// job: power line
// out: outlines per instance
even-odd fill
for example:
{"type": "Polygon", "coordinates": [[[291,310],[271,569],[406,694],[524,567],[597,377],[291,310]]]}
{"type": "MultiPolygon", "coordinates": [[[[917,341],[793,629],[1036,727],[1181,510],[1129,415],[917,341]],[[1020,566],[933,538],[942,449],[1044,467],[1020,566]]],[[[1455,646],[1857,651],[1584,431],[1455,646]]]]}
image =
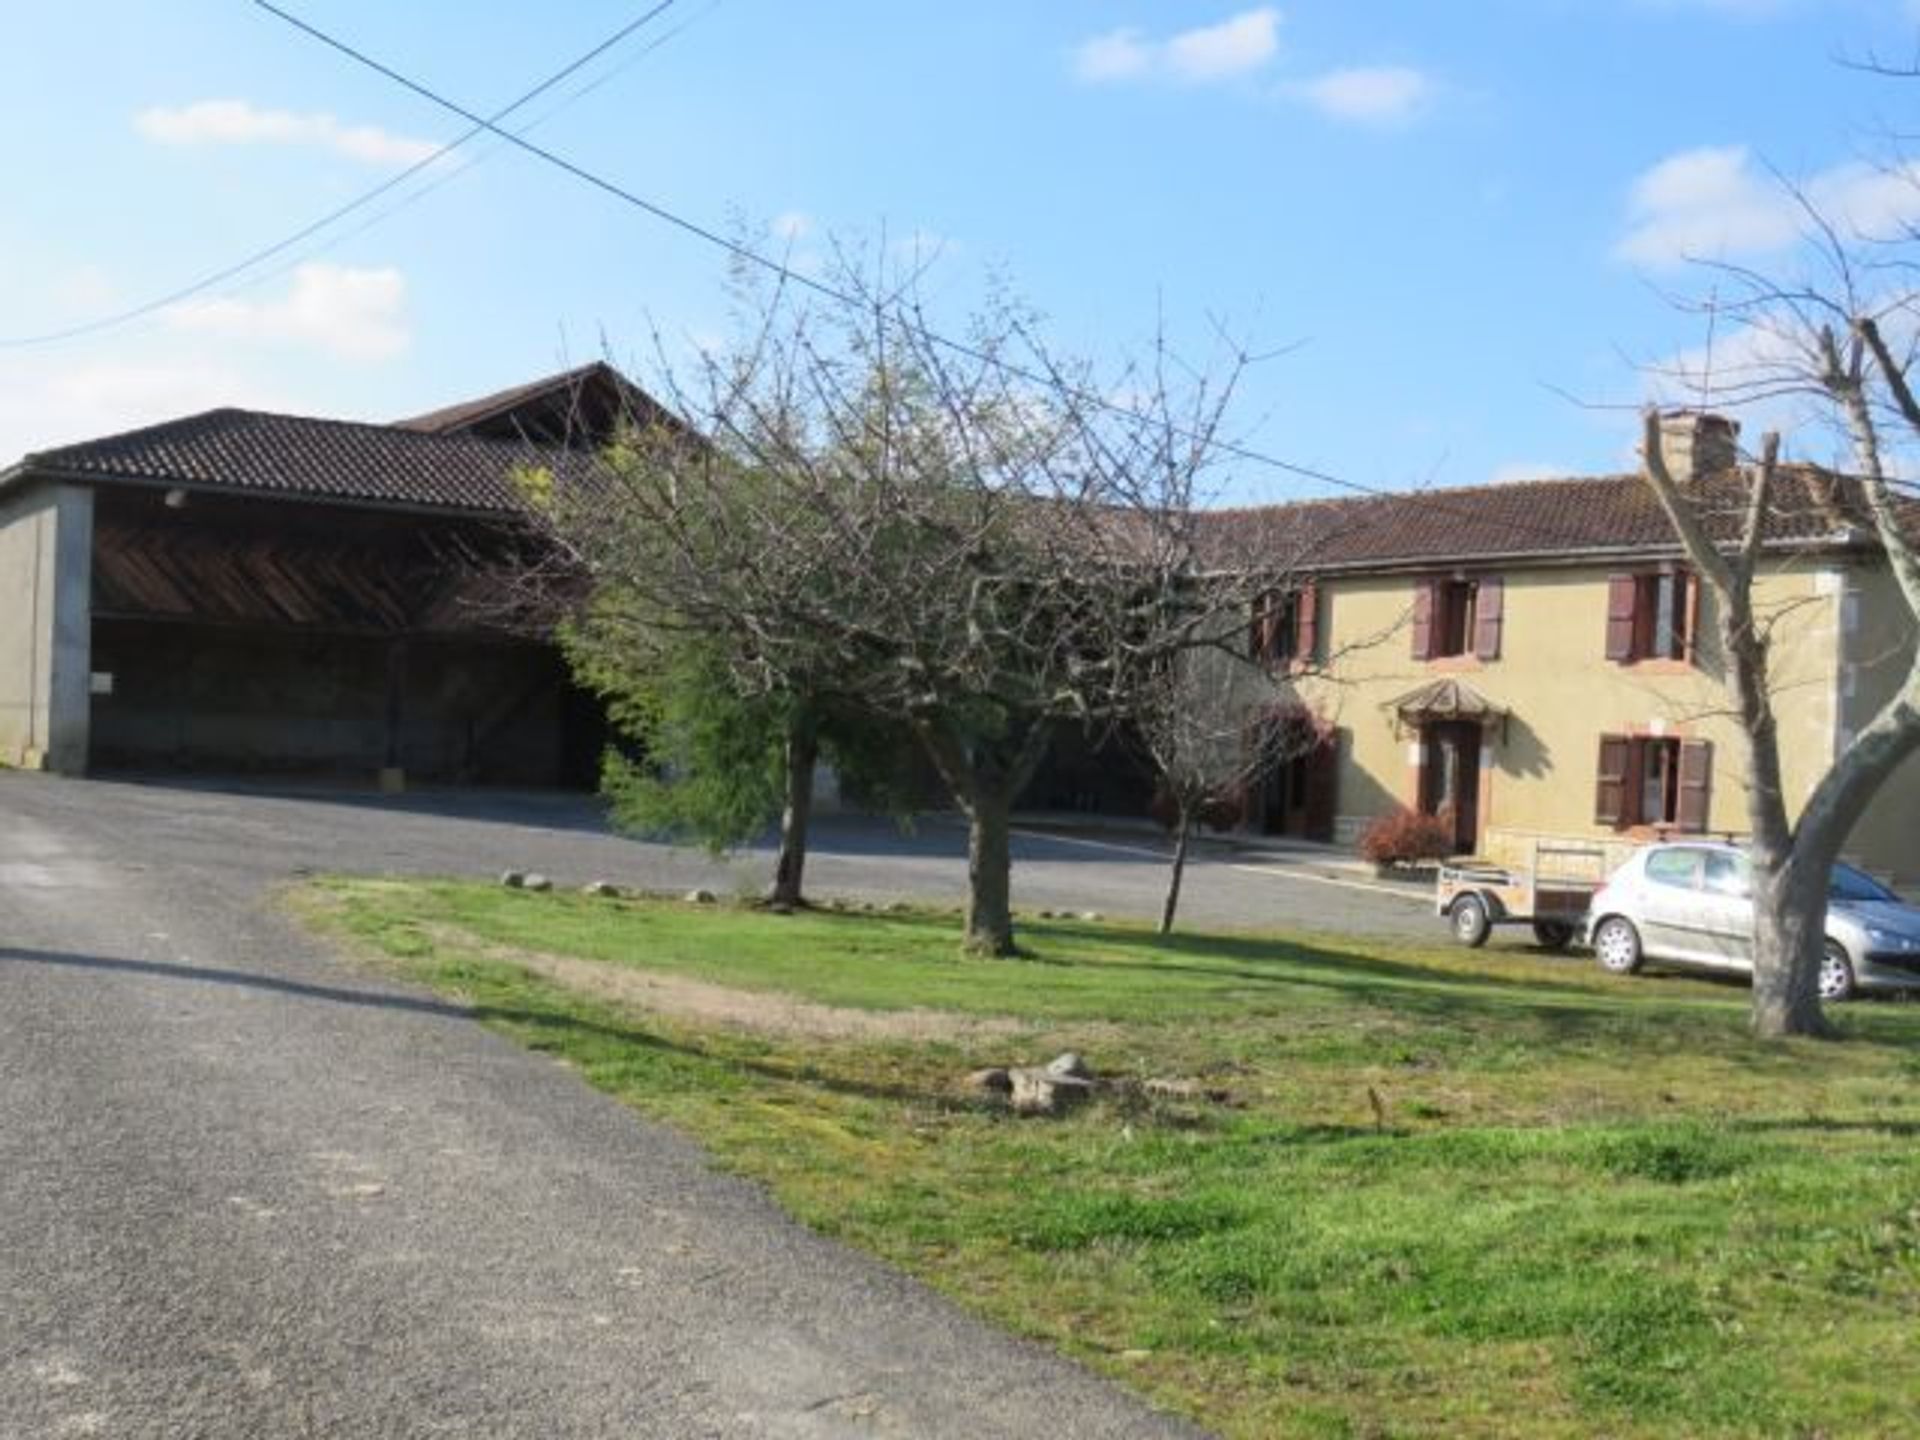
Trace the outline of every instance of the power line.
{"type": "MultiPolygon", "coordinates": [[[[469,116],[471,127],[451,141],[347,203],[331,211],[280,240],[198,280],[133,307],[74,326],[30,336],[0,338],[0,348],[21,348],[57,343],[114,328],[153,313],[219,285],[283,253],[410,180],[478,136],[488,133],[513,138],[497,124],[543,95],[673,7],[678,0],[658,0],[652,7],[488,118],[469,116]]],[[[406,201],[385,213],[390,214],[412,201],[406,201]]]]}
{"type": "MultiPolygon", "coordinates": [[[[859,297],[802,272],[641,195],[515,133],[507,131],[354,46],[322,30],[271,0],[250,0],[255,5],[322,44],[431,103],[539,159],[578,180],[783,281],[849,307],[861,307],[859,297]]],[[[1064,388],[1078,402],[1128,419],[1144,420],[1150,417],[1096,393],[1068,387],[1056,376],[1050,376],[909,321],[904,326],[930,344],[1030,383],[1064,388]]],[[[1407,492],[1396,492],[1277,457],[1209,434],[1169,425],[1170,432],[1221,453],[1303,479],[1377,498],[1394,498],[1407,492]]],[[[1492,522],[1515,533],[1531,534],[1563,544],[1591,545],[1591,540],[1508,517],[1492,522]]],[[[1429,495],[1424,502],[1430,509],[1485,524],[1489,517],[1446,505],[1429,495]]]]}
{"type": "MultiPolygon", "coordinates": [[[[496,144],[457,167],[437,176],[351,228],[334,235],[289,260],[251,276],[226,293],[232,294],[261,285],[294,269],[313,256],[331,251],[417,204],[506,150],[505,144],[496,144]]],[[[635,51],[632,55],[567,94],[514,131],[519,136],[530,134],[588,95],[604,87],[686,31],[690,26],[716,8],[722,0],[708,0],[707,5],[635,51]]],[[[363,204],[378,197],[378,192],[370,192],[357,203],[363,204]]]]}

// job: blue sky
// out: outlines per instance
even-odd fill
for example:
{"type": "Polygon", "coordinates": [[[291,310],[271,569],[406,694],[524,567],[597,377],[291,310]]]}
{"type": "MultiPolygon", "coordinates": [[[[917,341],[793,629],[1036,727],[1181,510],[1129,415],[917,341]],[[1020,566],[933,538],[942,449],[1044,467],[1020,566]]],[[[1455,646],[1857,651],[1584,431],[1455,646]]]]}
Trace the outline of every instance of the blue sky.
{"type": "MultiPolygon", "coordinates": [[[[679,0],[668,13],[558,93],[600,81],[539,126],[539,141],[705,224],[753,227],[810,266],[832,236],[937,250],[932,293],[956,315],[993,272],[1047,316],[1057,345],[1111,365],[1149,340],[1158,318],[1196,349],[1216,316],[1258,348],[1295,346],[1249,378],[1238,433],[1272,454],[1386,489],[1621,467],[1632,443],[1632,419],[1567,400],[1637,401],[1647,390],[1633,363],[1697,350],[1705,328],[1662,296],[1706,286],[1687,254],[1782,264],[1793,219],[1766,172],[1777,167],[1869,225],[1920,214],[1914,187],[1871,172],[1878,128],[1910,122],[1920,87],[1867,79],[1835,63],[1841,54],[1912,53],[1918,20],[1911,0],[1310,0],[1272,7],[1168,0],[891,0],[679,0]]],[[[29,449],[226,403],[373,419],[399,417],[609,352],[645,379],[656,328],[678,354],[727,330],[726,263],[717,253],[514,152],[476,143],[388,199],[444,181],[368,228],[356,220],[257,275],[129,325],[59,345],[0,348],[0,464],[29,449]]],[[[78,0],[59,8],[18,4],[0,66],[0,340],[62,328],[150,299],[272,242],[453,137],[461,125],[239,0],[78,0]]],[[[290,0],[291,9],[478,109],[501,105],[647,8],[643,0],[528,4],[290,0]]],[[[1236,499],[1325,493],[1314,485],[1243,469],[1236,499]]]]}

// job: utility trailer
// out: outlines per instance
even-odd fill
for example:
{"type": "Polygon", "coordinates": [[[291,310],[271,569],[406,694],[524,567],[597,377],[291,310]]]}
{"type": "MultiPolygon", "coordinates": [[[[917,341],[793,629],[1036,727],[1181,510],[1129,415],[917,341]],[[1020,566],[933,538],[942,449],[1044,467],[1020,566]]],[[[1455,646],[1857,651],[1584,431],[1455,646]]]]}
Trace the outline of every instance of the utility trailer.
{"type": "Polygon", "coordinates": [[[1592,898],[1604,883],[1607,854],[1600,846],[1534,842],[1530,867],[1510,868],[1472,859],[1440,867],[1436,884],[1436,913],[1447,919],[1455,939],[1472,948],[1484,945],[1495,925],[1530,925],[1539,944],[1551,949],[1566,949],[1578,934],[1592,898]]]}

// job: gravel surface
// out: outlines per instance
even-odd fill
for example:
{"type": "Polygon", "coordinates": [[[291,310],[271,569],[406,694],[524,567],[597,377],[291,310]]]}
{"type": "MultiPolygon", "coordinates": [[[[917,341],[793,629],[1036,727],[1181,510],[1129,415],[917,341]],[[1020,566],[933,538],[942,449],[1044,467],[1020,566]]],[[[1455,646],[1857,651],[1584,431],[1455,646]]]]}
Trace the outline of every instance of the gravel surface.
{"type": "MultiPolygon", "coordinates": [[[[786,1220],[755,1187],[713,1173],[698,1148],[590,1091],[562,1068],[504,1042],[441,1001],[343,965],[277,912],[271,886],[304,871],[493,874],[508,866],[545,871],[559,881],[733,888],[760,874],[764,859],[733,866],[606,836],[584,801],[548,796],[369,797],[5,777],[0,787],[0,1440],[62,1436],[1148,1436],[1192,1434],[1061,1359],[974,1322],[923,1288],[786,1220]]],[[[956,898],[964,865],[960,832],[938,824],[903,842],[884,826],[829,825],[814,884],[839,893],[956,898]]],[[[1040,839],[1023,843],[1022,902],[1124,911],[1150,909],[1161,875],[1150,857],[1040,839]]],[[[1287,923],[1262,908],[1311,903],[1400,923],[1417,908],[1389,897],[1238,872],[1224,862],[1203,864],[1194,880],[1194,917],[1287,923]]]]}

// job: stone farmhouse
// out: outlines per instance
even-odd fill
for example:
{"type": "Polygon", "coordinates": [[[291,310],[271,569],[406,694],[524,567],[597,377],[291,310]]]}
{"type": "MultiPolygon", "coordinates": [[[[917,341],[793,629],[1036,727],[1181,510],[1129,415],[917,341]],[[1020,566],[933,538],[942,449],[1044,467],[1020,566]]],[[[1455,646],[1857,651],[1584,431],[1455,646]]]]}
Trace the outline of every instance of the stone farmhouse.
{"type": "MultiPolygon", "coordinates": [[[[1322,741],[1273,776],[1251,806],[1250,826],[1267,832],[1350,844],[1373,817],[1401,804],[1451,818],[1457,851],[1523,864],[1537,841],[1599,842],[1611,853],[1671,833],[1739,834],[1747,828],[1741,739],[1727,707],[1713,598],[1688,571],[1672,528],[1642,476],[1623,474],[1305,503],[1222,515],[1234,545],[1286,544],[1313,576],[1256,616],[1250,643],[1270,674],[1265,724],[1312,728],[1322,741]]],[[[1802,802],[1828,763],[1898,686],[1912,653],[1915,633],[1860,501],[1845,479],[1814,467],[1786,466],[1768,525],[1757,601],[1773,622],[1773,668],[1789,807],[1802,802]]],[[[1687,413],[1666,420],[1667,453],[1717,535],[1731,543],[1741,522],[1744,480],[1735,468],[1737,425],[1722,416],[1687,413]]],[[[1877,872],[1920,881],[1920,764],[1903,769],[1856,829],[1850,851],[1877,872]]]]}
{"type": "MultiPolygon", "coordinates": [[[[590,785],[607,735],[598,705],[574,688],[551,641],[514,629],[488,592],[520,511],[514,470],[538,463],[564,482],[626,413],[658,413],[645,395],[606,365],[593,365],[387,426],[225,409],[29,456],[0,474],[0,761],[73,773],[118,768],[309,771],[447,782],[590,785]]],[[[1277,728],[1295,755],[1248,798],[1244,824],[1259,832],[1350,845],[1372,819],[1403,804],[1450,818],[1458,851],[1518,861],[1542,838],[1627,845],[1666,833],[1738,834],[1745,826],[1741,744],[1725,708],[1714,613],[1644,480],[1627,474],[1307,502],[1212,513],[1223,557],[1262,546],[1299,558],[1299,583],[1253,616],[1248,640],[1268,679],[1242,696],[1250,745],[1277,728]]],[[[1803,798],[1827,762],[1900,680],[1915,631],[1848,483],[1821,469],[1791,466],[1769,521],[1761,594],[1775,624],[1775,667],[1789,798],[1803,798]]],[[[1738,524],[1737,426],[1720,416],[1687,414],[1668,421],[1675,468],[1729,540],[1738,524]]],[[[1138,774],[1067,739],[1029,792],[1029,803],[1143,811],[1148,793],[1138,774]]],[[[1877,872],[1920,880],[1920,766],[1908,766],[1855,831],[1853,853],[1877,872]]]]}

